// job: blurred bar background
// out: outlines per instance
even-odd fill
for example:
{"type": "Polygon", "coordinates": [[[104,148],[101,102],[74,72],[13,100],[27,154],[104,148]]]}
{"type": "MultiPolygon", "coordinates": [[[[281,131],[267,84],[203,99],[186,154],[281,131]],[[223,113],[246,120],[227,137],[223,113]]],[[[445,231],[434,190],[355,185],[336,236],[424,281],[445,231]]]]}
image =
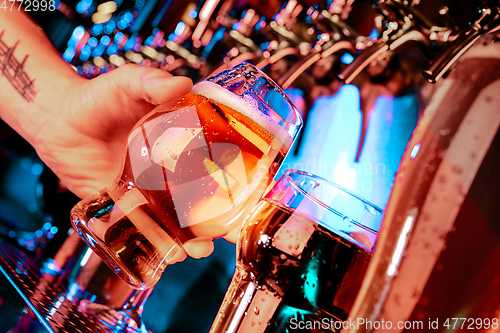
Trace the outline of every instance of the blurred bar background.
{"type": "MultiPolygon", "coordinates": [[[[282,167],[279,176],[285,169],[298,169],[311,172],[341,185],[382,208],[386,206],[401,157],[422,112],[428,102],[434,88],[425,81],[421,74],[446,43],[440,34],[446,32],[452,35],[467,28],[478,5],[472,0],[401,1],[406,7],[416,9],[433,27],[447,27],[429,32],[417,15],[391,11],[390,1],[302,0],[115,0],[56,0],[56,11],[29,12],[66,60],[82,76],[90,79],[128,63],[165,69],[176,75],[188,76],[195,82],[242,61],[251,61],[284,87],[303,115],[306,127],[282,167]],[[392,46],[385,53],[356,68],[351,65],[383,44],[392,46]],[[409,36],[411,31],[425,31],[424,38],[409,36]],[[409,43],[397,39],[403,35],[408,36],[409,43]],[[409,23],[410,27],[399,25],[401,21],[409,23]]],[[[66,239],[70,227],[69,210],[78,201],[39,160],[34,150],[4,123],[0,123],[0,241],[18,246],[37,258],[52,258],[66,239]]],[[[154,333],[208,332],[235,269],[234,245],[218,239],[213,256],[198,260],[191,259],[169,267],[146,304],[144,319],[146,326],[154,333]]],[[[22,322],[24,306],[9,290],[7,281],[0,280],[0,331],[5,332],[22,322]]]]}

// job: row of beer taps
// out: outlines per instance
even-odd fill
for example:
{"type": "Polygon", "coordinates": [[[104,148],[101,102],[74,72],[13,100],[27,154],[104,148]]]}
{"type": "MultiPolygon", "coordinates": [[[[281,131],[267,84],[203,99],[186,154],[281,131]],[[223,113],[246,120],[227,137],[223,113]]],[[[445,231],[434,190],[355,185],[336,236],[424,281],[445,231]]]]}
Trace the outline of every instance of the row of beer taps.
{"type": "MultiPolygon", "coordinates": [[[[170,71],[175,71],[184,66],[194,69],[196,73],[190,75],[197,81],[207,76],[244,61],[252,62],[258,67],[266,70],[284,88],[294,85],[302,73],[312,75],[318,84],[331,83],[335,78],[346,84],[355,83],[358,76],[365,73],[374,83],[388,80],[397,55],[397,50],[410,43],[417,43],[427,58],[423,76],[430,82],[435,82],[443,76],[457,58],[481,35],[496,30],[499,22],[499,0],[475,0],[478,5],[477,17],[471,17],[469,27],[460,31],[447,7],[440,7],[439,12],[444,18],[445,26],[439,26],[417,10],[420,0],[371,0],[375,13],[373,21],[374,31],[368,36],[363,36],[344,21],[350,16],[356,17],[357,13],[351,11],[354,0],[330,0],[327,5],[317,3],[309,7],[297,0],[286,0],[272,18],[263,15],[261,10],[253,10],[251,0],[246,6],[232,0],[206,0],[197,12],[195,3],[189,4],[173,34],[155,29],[151,36],[156,42],[143,44],[138,50],[134,49],[141,57],[126,54],[125,61],[158,66],[170,71]],[[326,70],[317,70],[318,64],[326,70]]],[[[118,65],[106,58],[108,64],[118,65]]],[[[267,12],[273,13],[271,5],[267,12]]]]}
{"type": "MultiPolygon", "coordinates": [[[[198,80],[245,61],[250,62],[265,71],[284,88],[297,87],[303,91],[304,97],[303,118],[307,123],[308,111],[319,96],[335,94],[342,84],[355,84],[360,90],[360,106],[362,114],[362,128],[356,160],[360,158],[370,114],[376,98],[382,94],[396,96],[415,88],[420,89],[428,82],[435,83],[444,76],[460,55],[464,52],[483,34],[499,29],[499,1],[477,1],[478,9],[467,29],[460,30],[445,5],[439,9],[442,25],[433,22],[418,10],[419,0],[375,0],[371,2],[376,13],[373,24],[374,29],[369,36],[363,36],[345,22],[349,15],[356,15],[352,10],[353,0],[332,1],[328,6],[318,4],[308,7],[295,0],[287,0],[270,21],[252,8],[234,9],[232,0],[219,5],[217,0],[207,0],[199,12],[199,21],[190,31],[175,41],[168,41],[162,51],[184,60],[165,64],[165,69],[175,72],[182,66],[195,67],[198,80]]],[[[421,100],[425,107],[425,94],[421,93],[421,100]]]]}
{"type": "MultiPolygon", "coordinates": [[[[459,57],[464,52],[482,35],[499,29],[500,12],[498,0],[474,0],[478,10],[470,15],[468,27],[459,28],[446,5],[439,8],[439,24],[420,11],[420,0],[371,0],[373,15],[369,16],[373,29],[369,35],[363,35],[347,23],[348,19],[355,21],[360,14],[353,6],[354,0],[330,0],[325,4],[317,2],[309,6],[305,0],[287,0],[282,4],[276,1],[261,2],[257,0],[235,1],[207,0],[197,7],[195,3],[188,4],[183,15],[172,33],[155,29],[140,47],[127,52],[123,58],[113,55],[98,62],[113,67],[129,62],[160,67],[177,75],[190,76],[195,82],[245,61],[249,62],[262,69],[284,88],[296,87],[302,90],[303,98],[302,114],[307,127],[309,111],[318,97],[335,94],[342,84],[355,84],[360,90],[360,107],[362,115],[361,132],[355,161],[360,159],[371,111],[378,96],[382,95],[397,96],[416,89],[423,111],[432,93],[433,88],[428,88],[428,82],[435,83],[443,78],[459,57]]],[[[301,136],[295,148],[300,149],[301,136]]]]}

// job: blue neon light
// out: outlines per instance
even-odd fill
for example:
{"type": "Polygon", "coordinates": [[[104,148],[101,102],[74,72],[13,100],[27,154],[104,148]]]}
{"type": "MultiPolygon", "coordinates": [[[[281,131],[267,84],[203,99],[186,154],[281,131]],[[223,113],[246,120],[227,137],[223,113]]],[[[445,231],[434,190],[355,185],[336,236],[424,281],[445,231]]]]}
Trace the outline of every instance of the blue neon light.
{"type": "Polygon", "coordinates": [[[179,21],[175,29],[174,34],[177,36],[181,36],[185,29],[186,24],[182,21],[179,21]]]}
{"type": "Polygon", "coordinates": [[[347,65],[351,64],[354,60],[354,58],[351,54],[347,53],[344,53],[341,58],[341,62],[347,65]]]}

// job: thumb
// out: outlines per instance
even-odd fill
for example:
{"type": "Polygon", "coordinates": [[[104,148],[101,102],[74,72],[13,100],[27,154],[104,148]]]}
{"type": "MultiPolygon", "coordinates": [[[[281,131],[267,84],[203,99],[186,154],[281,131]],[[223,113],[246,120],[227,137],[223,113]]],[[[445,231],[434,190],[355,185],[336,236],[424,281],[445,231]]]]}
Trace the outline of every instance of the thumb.
{"type": "Polygon", "coordinates": [[[172,99],[180,97],[190,92],[193,84],[189,78],[185,77],[155,77],[144,79],[142,87],[146,102],[156,105],[166,103],[171,101],[172,99]]]}
{"type": "Polygon", "coordinates": [[[125,98],[131,98],[137,102],[141,102],[145,101],[154,105],[165,103],[189,93],[192,87],[192,81],[186,77],[175,77],[163,70],[151,68],[147,68],[136,65],[127,65],[115,71],[114,80],[124,94],[126,94],[125,98]]]}

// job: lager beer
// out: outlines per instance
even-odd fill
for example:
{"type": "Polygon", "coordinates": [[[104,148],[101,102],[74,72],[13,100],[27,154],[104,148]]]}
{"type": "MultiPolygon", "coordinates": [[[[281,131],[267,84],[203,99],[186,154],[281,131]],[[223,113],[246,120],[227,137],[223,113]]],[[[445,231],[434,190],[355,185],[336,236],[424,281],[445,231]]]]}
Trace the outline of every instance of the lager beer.
{"type": "Polygon", "coordinates": [[[251,73],[219,73],[225,81],[204,81],[194,86],[193,91],[170,106],[159,106],[137,124],[129,135],[123,172],[116,182],[95,196],[83,201],[74,209],[72,219],[82,236],[121,277],[137,288],[146,289],[154,285],[167,265],[183,260],[187,254],[196,257],[208,256],[213,250],[212,239],[220,237],[239,227],[239,222],[258,201],[272,180],[292,143],[295,134],[300,126],[300,118],[284,93],[276,86],[269,86],[256,69],[246,65],[251,73]],[[291,120],[294,126],[271,108],[276,101],[291,120]],[[265,98],[273,99],[265,104],[265,98]],[[242,83],[233,87],[242,78],[242,83]]]}

